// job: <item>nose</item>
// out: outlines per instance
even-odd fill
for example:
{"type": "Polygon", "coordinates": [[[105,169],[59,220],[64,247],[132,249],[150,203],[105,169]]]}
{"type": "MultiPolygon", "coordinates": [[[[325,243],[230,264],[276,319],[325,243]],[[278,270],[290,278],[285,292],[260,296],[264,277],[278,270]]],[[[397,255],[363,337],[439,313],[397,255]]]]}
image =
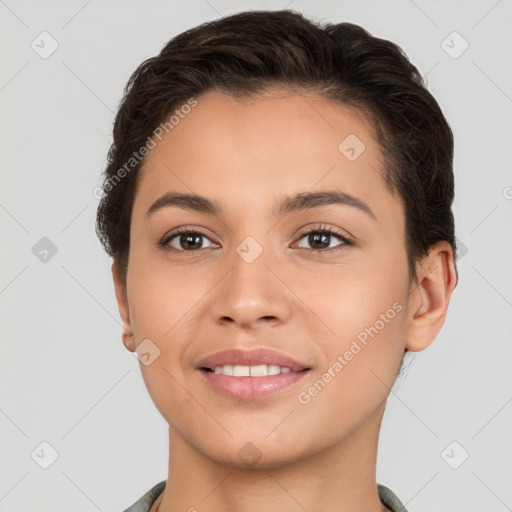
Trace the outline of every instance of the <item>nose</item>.
{"type": "Polygon", "coordinates": [[[285,284],[286,280],[279,276],[279,270],[270,252],[266,250],[252,262],[247,261],[235,251],[228,264],[231,269],[216,288],[216,293],[211,298],[213,302],[211,310],[215,324],[234,325],[244,329],[263,327],[274,327],[284,323],[290,318],[292,310],[290,293],[285,284]]]}

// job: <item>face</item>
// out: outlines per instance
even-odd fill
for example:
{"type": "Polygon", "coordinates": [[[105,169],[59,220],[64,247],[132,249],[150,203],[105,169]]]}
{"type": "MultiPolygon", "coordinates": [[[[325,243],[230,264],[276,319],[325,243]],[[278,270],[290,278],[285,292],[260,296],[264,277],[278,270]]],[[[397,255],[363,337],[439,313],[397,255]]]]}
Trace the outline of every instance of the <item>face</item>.
{"type": "Polygon", "coordinates": [[[126,285],[126,304],[120,306],[133,335],[133,349],[143,342],[147,356],[141,370],[151,398],[170,425],[189,445],[214,460],[240,466],[245,449],[257,452],[254,463],[266,467],[303,458],[346,440],[381,410],[402,360],[409,317],[410,288],[405,247],[405,219],[402,205],[388,190],[383,179],[382,158],[370,122],[357,111],[314,95],[265,95],[241,102],[215,91],[197,97],[197,105],[168,132],[145,159],[133,207],[130,253],[126,285]],[[229,349],[248,351],[262,348],[289,357],[309,371],[268,377],[238,377],[213,374],[197,367],[204,358],[229,349]],[[203,200],[188,201],[175,194],[199,195],[203,200]],[[228,381],[229,392],[216,387],[228,381]]]}

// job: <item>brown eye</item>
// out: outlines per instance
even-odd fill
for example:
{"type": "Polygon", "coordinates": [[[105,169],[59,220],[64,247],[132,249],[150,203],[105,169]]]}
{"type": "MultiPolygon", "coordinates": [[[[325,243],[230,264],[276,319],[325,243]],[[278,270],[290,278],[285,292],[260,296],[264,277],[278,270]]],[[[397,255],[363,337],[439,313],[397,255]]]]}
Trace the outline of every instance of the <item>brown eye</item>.
{"type": "Polygon", "coordinates": [[[215,245],[202,233],[197,231],[185,230],[180,232],[173,234],[165,239],[162,243],[165,247],[171,248],[178,251],[194,251],[215,245]]]}
{"type": "Polygon", "coordinates": [[[308,235],[308,242],[313,249],[321,249],[329,247],[331,235],[324,233],[312,233],[308,235]]]}
{"type": "Polygon", "coordinates": [[[307,248],[314,250],[322,251],[324,249],[328,249],[339,248],[344,245],[350,245],[350,242],[346,238],[341,235],[329,230],[315,230],[304,234],[299,241],[299,248],[307,248]],[[300,246],[300,241],[304,240],[305,238],[309,247],[300,246]],[[337,239],[343,243],[336,243],[336,239],[337,239]]]}
{"type": "Polygon", "coordinates": [[[179,235],[178,241],[178,245],[182,248],[188,250],[194,249],[198,249],[202,247],[202,235],[198,234],[194,234],[183,234],[179,235]]]}

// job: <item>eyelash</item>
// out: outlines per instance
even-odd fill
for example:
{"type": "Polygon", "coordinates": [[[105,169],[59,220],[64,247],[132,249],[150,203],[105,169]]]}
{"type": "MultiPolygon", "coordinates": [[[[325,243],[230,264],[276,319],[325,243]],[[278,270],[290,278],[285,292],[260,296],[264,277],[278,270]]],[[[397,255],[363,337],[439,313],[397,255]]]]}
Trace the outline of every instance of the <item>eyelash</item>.
{"type": "MultiPolygon", "coordinates": [[[[320,225],[319,227],[312,229],[301,234],[297,241],[301,241],[304,237],[313,233],[320,233],[339,238],[343,243],[339,246],[320,249],[310,249],[302,247],[297,248],[300,250],[305,250],[316,254],[337,252],[347,246],[352,246],[355,244],[351,239],[337,231],[324,225],[320,225]]],[[[184,228],[179,228],[164,237],[157,245],[165,250],[166,250],[178,253],[196,252],[202,249],[190,249],[192,250],[177,249],[168,245],[169,242],[174,238],[182,234],[197,234],[209,238],[208,234],[198,228],[190,229],[192,228],[182,227],[184,228]]]]}

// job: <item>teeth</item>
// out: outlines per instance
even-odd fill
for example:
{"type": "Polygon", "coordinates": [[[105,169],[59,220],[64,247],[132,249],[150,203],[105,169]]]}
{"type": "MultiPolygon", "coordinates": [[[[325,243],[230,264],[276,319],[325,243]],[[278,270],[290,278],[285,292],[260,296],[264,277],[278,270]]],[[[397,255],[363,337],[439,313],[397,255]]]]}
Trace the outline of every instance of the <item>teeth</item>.
{"type": "Polygon", "coordinates": [[[255,366],[233,365],[216,366],[213,373],[239,377],[257,377],[282,374],[292,372],[291,368],[281,367],[277,365],[269,365],[264,364],[255,366]]]}

